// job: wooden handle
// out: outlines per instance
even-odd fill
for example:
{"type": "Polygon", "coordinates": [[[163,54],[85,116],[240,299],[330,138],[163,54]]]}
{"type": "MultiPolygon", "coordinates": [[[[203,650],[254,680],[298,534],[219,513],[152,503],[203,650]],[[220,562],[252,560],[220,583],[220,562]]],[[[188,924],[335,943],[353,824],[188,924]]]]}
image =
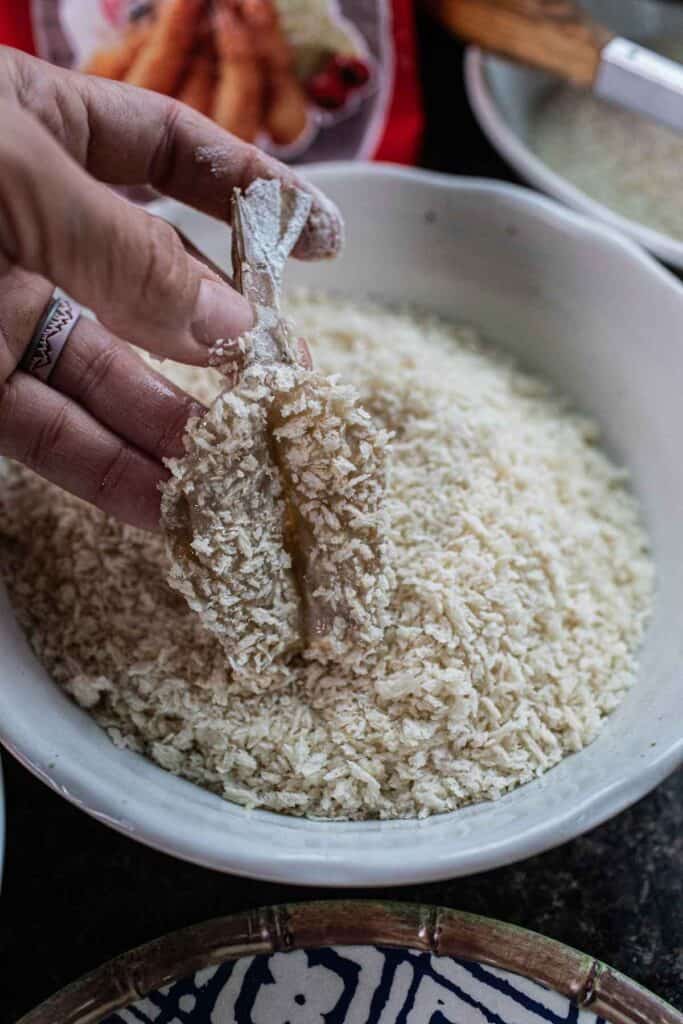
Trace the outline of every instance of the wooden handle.
{"type": "Polygon", "coordinates": [[[461,37],[486,49],[541,69],[558,74],[579,85],[588,86],[592,84],[599,64],[601,51],[612,36],[607,29],[594,21],[571,0],[433,0],[432,8],[439,19],[461,37]]]}

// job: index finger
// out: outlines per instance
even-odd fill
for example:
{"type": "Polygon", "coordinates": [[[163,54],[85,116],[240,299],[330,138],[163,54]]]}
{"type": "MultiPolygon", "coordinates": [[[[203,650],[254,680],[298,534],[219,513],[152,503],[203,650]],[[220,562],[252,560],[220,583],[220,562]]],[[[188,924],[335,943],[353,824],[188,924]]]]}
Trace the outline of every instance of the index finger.
{"type": "MultiPolygon", "coordinates": [[[[294,253],[301,258],[313,259],[331,257],[340,250],[343,239],[342,219],[335,205],[317,189],[285,165],[220,128],[210,120],[176,100],[137,87],[62,69],[14,51],[0,51],[0,74],[5,70],[17,97],[88,171],[101,180],[114,185],[148,185],[208,214],[228,221],[232,187],[245,187],[256,178],[276,178],[307,191],[313,198],[312,211],[294,253]]],[[[7,83],[0,83],[0,93],[6,91],[7,83]]]]}

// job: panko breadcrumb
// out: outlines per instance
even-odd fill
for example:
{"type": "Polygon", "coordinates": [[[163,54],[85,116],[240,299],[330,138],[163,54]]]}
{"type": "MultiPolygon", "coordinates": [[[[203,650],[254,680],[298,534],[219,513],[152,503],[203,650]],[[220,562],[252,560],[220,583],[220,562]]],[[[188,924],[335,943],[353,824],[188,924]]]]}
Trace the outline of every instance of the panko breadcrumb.
{"type": "MultiPolygon", "coordinates": [[[[533,778],[591,741],[634,680],[637,648],[652,604],[653,574],[636,502],[627,489],[625,475],[599,450],[596,424],[573,413],[545,384],[478,342],[472,333],[428,316],[358,306],[326,298],[303,296],[293,302],[292,313],[313,344],[317,366],[353,384],[374,420],[394,435],[387,510],[396,579],[382,641],[363,648],[361,660],[330,667],[298,657],[279,667],[277,686],[259,686],[230,672],[222,646],[163,580],[167,570],[162,537],[122,526],[18,466],[10,466],[0,518],[6,579],[14,606],[35,650],[60,686],[92,714],[116,744],[147,755],[165,768],[239,803],[297,815],[347,819],[425,816],[496,796],[533,778]]],[[[169,365],[168,375],[206,402],[216,394],[216,378],[206,371],[169,365]]]]}

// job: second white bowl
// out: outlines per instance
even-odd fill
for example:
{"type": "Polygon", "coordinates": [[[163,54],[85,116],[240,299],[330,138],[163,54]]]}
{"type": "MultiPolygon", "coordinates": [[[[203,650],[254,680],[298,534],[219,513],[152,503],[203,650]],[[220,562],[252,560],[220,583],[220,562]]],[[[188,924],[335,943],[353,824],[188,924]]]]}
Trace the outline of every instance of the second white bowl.
{"type": "MultiPolygon", "coordinates": [[[[561,175],[551,169],[533,152],[528,143],[530,118],[540,99],[557,85],[557,80],[542,72],[485,53],[475,47],[469,47],[465,59],[465,79],[469,101],[481,127],[491,143],[515,170],[531,184],[573,208],[618,229],[673,267],[683,269],[683,242],[621,215],[603,204],[592,199],[561,175]]],[[[593,15],[616,32],[653,45],[659,40],[680,39],[683,47],[683,10],[675,5],[642,0],[585,0],[585,5],[593,15]]]]}

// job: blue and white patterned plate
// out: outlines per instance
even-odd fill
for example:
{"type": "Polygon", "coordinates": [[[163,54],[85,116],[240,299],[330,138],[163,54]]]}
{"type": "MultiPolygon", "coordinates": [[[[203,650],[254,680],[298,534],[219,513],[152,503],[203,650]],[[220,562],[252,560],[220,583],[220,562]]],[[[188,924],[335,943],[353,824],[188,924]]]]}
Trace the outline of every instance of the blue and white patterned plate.
{"type": "Polygon", "coordinates": [[[545,937],[500,922],[435,907],[367,901],[341,901],[273,907],[205,923],[131,951],[54,996],[18,1024],[683,1024],[683,1015],[599,961],[545,937]]]}
{"type": "Polygon", "coordinates": [[[604,1024],[603,1018],[579,1008],[564,996],[511,972],[452,957],[438,957],[421,951],[364,946],[326,948],[244,958],[204,970],[153,993],[129,1007],[106,1017],[102,1024],[257,1024],[456,1024],[604,1024]]]}

